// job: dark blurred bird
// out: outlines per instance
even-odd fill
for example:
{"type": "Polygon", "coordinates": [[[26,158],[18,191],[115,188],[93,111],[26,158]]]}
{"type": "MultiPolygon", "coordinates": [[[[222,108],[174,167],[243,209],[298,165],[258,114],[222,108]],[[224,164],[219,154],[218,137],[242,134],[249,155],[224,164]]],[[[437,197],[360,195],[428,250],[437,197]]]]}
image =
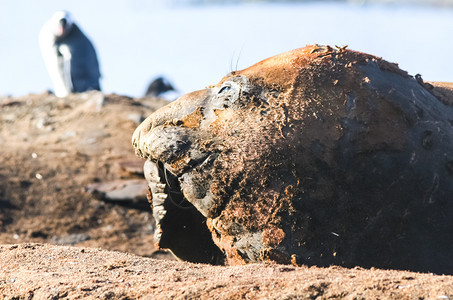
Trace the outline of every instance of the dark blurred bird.
{"type": "Polygon", "coordinates": [[[64,97],[73,92],[82,92],[90,90],[101,90],[99,81],[100,77],[99,65],[95,49],[91,42],[74,22],[70,14],[65,11],[57,11],[50,20],[45,23],[40,32],[39,41],[42,54],[48,71],[53,82],[55,95],[59,97],[64,97]]]}
{"type": "Polygon", "coordinates": [[[145,94],[145,97],[158,97],[167,98],[163,95],[169,92],[176,92],[175,88],[173,86],[166,78],[162,77],[158,77],[150,83],[147,90],[145,94]]]}

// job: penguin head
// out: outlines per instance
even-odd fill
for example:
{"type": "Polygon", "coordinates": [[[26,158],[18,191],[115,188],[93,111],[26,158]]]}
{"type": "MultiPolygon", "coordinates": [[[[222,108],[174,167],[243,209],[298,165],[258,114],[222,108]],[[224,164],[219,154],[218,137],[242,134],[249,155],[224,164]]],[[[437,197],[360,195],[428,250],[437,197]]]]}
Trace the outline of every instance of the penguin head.
{"type": "Polygon", "coordinates": [[[74,24],[72,17],[70,13],[66,11],[56,11],[52,18],[53,35],[54,34],[56,38],[60,38],[66,36],[71,30],[74,24]]]}

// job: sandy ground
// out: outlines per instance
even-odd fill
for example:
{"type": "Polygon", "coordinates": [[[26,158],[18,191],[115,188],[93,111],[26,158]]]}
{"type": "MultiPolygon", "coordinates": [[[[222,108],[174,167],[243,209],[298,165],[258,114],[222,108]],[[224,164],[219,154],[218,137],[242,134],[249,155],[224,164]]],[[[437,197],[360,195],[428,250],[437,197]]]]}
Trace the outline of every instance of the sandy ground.
{"type": "Polygon", "coordinates": [[[9,266],[0,270],[0,297],[10,299],[52,299],[67,298],[72,299],[86,297],[104,299],[169,299],[173,298],[186,299],[374,299],[448,299],[448,295],[453,295],[453,277],[397,271],[350,269],[331,267],[326,269],[264,264],[254,264],[245,266],[225,267],[212,266],[146,258],[124,253],[96,249],[36,244],[2,245],[0,251],[3,266],[9,266]]]}
{"type": "Polygon", "coordinates": [[[158,107],[164,105],[167,101],[156,99],[132,99],[115,95],[105,95],[102,106],[102,94],[92,93],[73,95],[65,99],[59,99],[48,93],[37,95],[31,95],[19,98],[4,98],[0,100],[0,243],[43,242],[47,243],[99,247],[111,250],[120,250],[151,257],[154,251],[152,235],[154,228],[151,212],[145,200],[141,202],[143,206],[138,209],[100,201],[84,191],[85,187],[94,183],[103,183],[118,179],[141,179],[141,177],[122,173],[119,166],[122,161],[137,160],[130,142],[130,138],[139,121],[158,107]]]}
{"type": "Polygon", "coordinates": [[[173,260],[170,254],[155,250],[153,243],[154,220],[145,199],[141,196],[128,202],[103,201],[85,191],[88,185],[122,179],[143,180],[139,174],[132,174],[120,168],[124,161],[137,161],[130,143],[132,133],[142,118],[167,102],[159,99],[133,99],[116,95],[93,93],[73,95],[63,100],[47,93],[16,98],[0,97],[0,299],[51,299],[88,297],[106,299],[167,298],[244,299],[268,298],[285,299],[345,298],[350,299],[453,299],[453,277],[397,271],[354,269],[332,267],[324,269],[263,264],[232,267],[218,267],[185,263],[173,260]]]}

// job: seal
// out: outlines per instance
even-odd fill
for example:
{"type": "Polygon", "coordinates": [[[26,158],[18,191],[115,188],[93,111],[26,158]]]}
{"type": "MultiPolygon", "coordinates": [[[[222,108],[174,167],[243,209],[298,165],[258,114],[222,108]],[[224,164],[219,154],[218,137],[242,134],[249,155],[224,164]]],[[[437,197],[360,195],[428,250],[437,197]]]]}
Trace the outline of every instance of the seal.
{"type": "Polygon", "coordinates": [[[216,85],[183,96],[149,116],[136,130],[131,140],[138,156],[146,158],[145,173],[151,191],[150,196],[157,225],[155,240],[159,246],[169,248],[180,258],[191,261],[234,265],[264,261],[323,266],[335,265],[389,268],[444,273],[453,273],[453,175],[453,107],[449,101],[451,85],[424,82],[420,76],[413,77],[394,64],[372,55],[337,47],[312,45],[269,58],[241,71],[231,72],[216,85]]]}

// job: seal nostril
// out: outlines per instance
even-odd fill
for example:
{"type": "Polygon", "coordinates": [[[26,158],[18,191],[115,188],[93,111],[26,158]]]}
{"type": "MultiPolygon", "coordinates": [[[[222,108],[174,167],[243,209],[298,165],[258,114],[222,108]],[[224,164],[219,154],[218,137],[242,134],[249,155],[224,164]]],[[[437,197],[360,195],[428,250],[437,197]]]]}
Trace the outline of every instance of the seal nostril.
{"type": "Polygon", "coordinates": [[[190,143],[186,141],[180,140],[178,140],[175,142],[179,149],[180,148],[181,148],[185,146],[190,146],[190,143]]]}

